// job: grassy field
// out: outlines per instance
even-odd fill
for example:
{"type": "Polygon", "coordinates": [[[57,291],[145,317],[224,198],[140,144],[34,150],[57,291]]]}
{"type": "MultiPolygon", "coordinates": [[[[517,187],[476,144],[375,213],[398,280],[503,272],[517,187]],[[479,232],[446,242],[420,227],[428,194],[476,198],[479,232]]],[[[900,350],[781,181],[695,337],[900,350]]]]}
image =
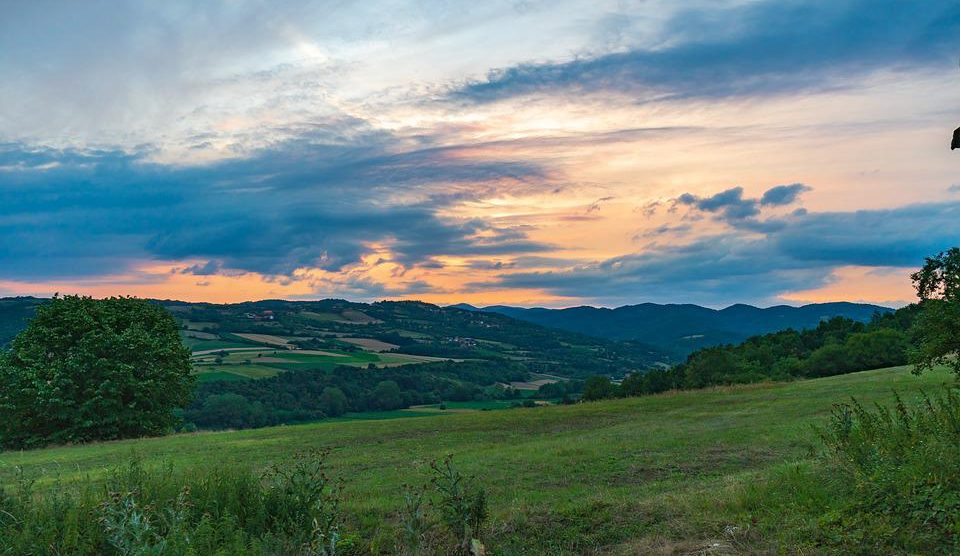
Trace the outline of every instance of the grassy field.
{"type": "Polygon", "coordinates": [[[200,382],[219,380],[245,380],[263,378],[274,376],[283,371],[274,368],[261,365],[250,364],[248,365],[216,365],[206,366],[202,368],[202,372],[196,374],[197,378],[200,382]]]}
{"type": "Polygon", "coordinates": [[[371,364],[381,368],[444,360],[440,358],[394,353],[378,353],[370,351],[302,350],[288,350],[274,346],[231,345],[227,342],[195,340],[191,347],[194,351],[194,371],[200,381],[259,379],[276,375],[286,370],[329,370],[339,366],[365,367],[371,364]],[[218,348],[232,351],[218,352],[218,348]]]}
{"type": "Polygon", "coordinates": [[[817,441],[813,426],[823,424],[833,404],[855,397],[864,402],[890,402],[894,389],[909,401],[919,389],[932,390],[953,378],[943,371],[915,377],[903,367],[783,384],[762,384],[575,405],[461,413],[437,412],[443,416],[396,419],[343,421],[234,432],[186,434],[160,438],[0,454],[0,484],[13,482],[18,467],[47,486],[56,478],[67,481],[93,478],[133,457],[176,466],[245,465],[261,468],[309,448],[331,447],[331,466],[345,480],[346,506],[352,517],[351,525],[373,538],[382,533],[384,520],[391,520],[401,500],[400,484],[424,481],[428,462],[452,453],[461,469],[482,479],[490,495],[493,524],[490,543],[498,554],[663,554],[806,553],[792,543],[816,525],[816,504],[828,503],[811,494],[804,509],[778,506],[798,497],[762,495],[762,488],[789,489],[795,474],[815,477],[812,464],[817,441]]]}

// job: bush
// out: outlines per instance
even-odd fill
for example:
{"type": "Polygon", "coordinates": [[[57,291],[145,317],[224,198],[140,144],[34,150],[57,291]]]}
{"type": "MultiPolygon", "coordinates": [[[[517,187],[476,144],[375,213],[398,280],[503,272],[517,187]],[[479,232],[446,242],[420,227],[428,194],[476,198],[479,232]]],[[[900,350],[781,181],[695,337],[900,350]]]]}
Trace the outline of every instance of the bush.
{"type": "Polygon", "coordinates": [[[584,385],[582,399],[586,401],[594,401],[614,397],[617,392],[616,386],[612,384],[609,378],[602,376],[594,376],[587,379],[584,385]]]}
{"type": "Polygon", "coordinates": [[[348,544],[341,535],[340,484],[326,475],[326,451],[301,454],[285,465],[272,467],[262,476],[241,467],[225,466],[176,472],[172,467],[145,468],[138,460],[113,470],[103,484],[84,483],[72,489],[60,484],[41,492],[35,492],[33,482],[22,475],[12,492],[0,492],[0,554],[153,555],[171,556],[205,554],[270,555],[276,554],[331,555],[348,544]]]}
{"type": "MultiPolygon", "coordinates": [[[[0,555],[69,554],[76,556],[189,556],[206,555],[257,556],[342,556],[378,553],[376,534],[367,539],[345,531],[347,523],[357,524],[342,511],[342,481],[331,476],[327,466],[328,450],[302,453],[259,474],[238,465],[201,467],[178,470],[169,465],[146,467],[137,459],[111,470],[103,482],[84,481],[70,486],[57,482],[40,490],[21,472],[11,488],[0,488],[0,555]]],[[[404,498],[397,529],[387,535],[396,539],[399,554],[480,554],[488,513],[486,492],[477,481],[460,473],[449,456],[431,465],[431,487],[402,487],[404,498]]]]}
{"type": "Polygon", "coordinates": [[[933,399],[924,395],[912,409],[898,397],[894,409],[879,406],[869,410],[855,401],[835,407],[828,427],[820,433],[827,447],[829,469],[833,472],[843,500],[838,509],[824,517],[821,524],[823,542],[846,554],[960,554],[960,395],[956,389],[947,389],[933,399]]]}
{"type": "Polygon", "coordinates": [[[439,512],[440,520],[454,540],[456,548],[454,553],[466,555],[474,552],[473,547],[482,546],[483,530],[488,514],[486,491],[473,480],[463,475],[453,464],[453,456],[449,455],[442,460],[431,464],[433,473],[432,482],[438,497],[434,505],[439,512]]]}

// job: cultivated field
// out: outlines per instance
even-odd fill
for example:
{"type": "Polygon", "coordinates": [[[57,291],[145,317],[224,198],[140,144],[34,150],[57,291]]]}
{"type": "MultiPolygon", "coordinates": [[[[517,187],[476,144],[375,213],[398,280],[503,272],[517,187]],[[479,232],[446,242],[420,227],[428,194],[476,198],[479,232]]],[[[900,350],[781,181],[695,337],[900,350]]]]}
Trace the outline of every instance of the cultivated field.
{"type": "Polygon", "coordinates": [[[346,506],[352,516],[350,526],[368,539],[386,533],[382,520],[392,520],[401,501],[400,484],[424,481],[428,462],[452,453],[462,470],[481,478],[491,497],[493,525],[491,543],[499,554],[610,554],[687,553],[710,554],[797,552],[830,501],[822,495],[796,496],[795,485],[818,485],[812,462],[817,441],[812,426],[822,424],[834,404],[855,396],[863,401],[889,403],[895,389],[909,401],[920,388],[931,390],[953,378],[943,371],[915,377],[902,367],[784,384],[760,384],[575,405],[490,411],[460,407],[455,412],[426,407],[379,417],[419,416],[415,418],[368,421],[341,421],[236,432],[186,434],[161,438],[0,454],[0,484],[13,482],[18,470],[40,478],[40,488],[57,479],[68,481],[95,479],[107,469],[136,455],[148,462],[187,466],[245,465],[259,469],[286,460],[304,449],[330,447],[332,468],[345,479],[346,506]]]}
{"type": "Polygon", "coordinates": [[[388,351],[397,348],[397,345],[370,338],[357,338],[343,337],[339,340],[356,345],[370,351],[377,351],[375,352],[388,351]]]}
{"type": "MultiPolygon", "coordinates": [[[[339,365],[361,367],[372,365],[382,368],[445,360],[444,358],[398,353],[382,353],[398,346],[370,338],[342,338],[340,346],[353,351],[339,351],[335,349],[299,349],[291,342],[297,338],[266,334],[244,333],[218,333],[197,332],[190,328],[181,331],[181,339],[191,350],[195,373],[200,381],[231,380],[246,380],[270,377],[289,370],[328,370],[339,365]]],[[[187,326],[198,326],[197,322],[187,326]]]]}

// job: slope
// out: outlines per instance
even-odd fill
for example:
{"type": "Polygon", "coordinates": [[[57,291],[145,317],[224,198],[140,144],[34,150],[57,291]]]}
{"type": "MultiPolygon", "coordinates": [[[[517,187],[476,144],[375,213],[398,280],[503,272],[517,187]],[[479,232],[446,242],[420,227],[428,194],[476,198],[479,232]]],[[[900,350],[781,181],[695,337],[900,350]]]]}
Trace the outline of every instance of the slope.
{"type": "Polygon", "coordinates": [[[714,389],[560,407],[495,411],[386,421],[326,423],[235,432],[208,433],[0,454],[0,485],[13,483],[19,467],[29,476],[39,476],[41,489],[56,480],[71,481],[94,477],[135,454],[149,462],[175,465],[247,465],[259,468],[288,460],[294,453],[311,448],[331,447],[333,468],[344,479],[351,526],[374,538],[383,531],[381,521],[392,519],[401,501],[400,485],[425,479],[425,463],[451,453],[464,471],[481,477],[491,496],[495,554],[689,553],[730,541],[730,531],[749,530],[750,535],[737,541],[743,553],[777,552],[777,545],[793,550],[798,535],[816,526],[816,519],[798,511],[777,510],[778,500],[755,501],[757,485],[782,481],[782,473],[807,469],[815,434],[810,426],[824,423],[832,405],[855,396],[864,401],[891,402],[894,388],[909,400],[921,387],[928,390],[951,379],[945,371],[914,377],[903,367],[798,382],[714,389]]]}

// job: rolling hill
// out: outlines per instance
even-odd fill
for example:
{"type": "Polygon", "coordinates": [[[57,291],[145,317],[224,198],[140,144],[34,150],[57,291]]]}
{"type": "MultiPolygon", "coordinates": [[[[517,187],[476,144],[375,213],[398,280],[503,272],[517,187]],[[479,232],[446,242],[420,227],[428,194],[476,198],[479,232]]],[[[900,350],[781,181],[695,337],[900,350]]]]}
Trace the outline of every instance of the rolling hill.
{"type": "MultiPolygon", "coordinates": [[[[329,370],[337,366],[384,367],[444,360],[500,361],[518,365],[527,371],[581,379],[596,374],[615,376],[670,363],[670,354],[639,341],[614,341],[546,327],[495,313],[480,313],[416,302],[381,302],[369,304],[330,299],[318,301],[290,301],[272,300],[233,304],[192,303],[175,301],[156,301],[172,313],[181,329],[182,340],[194,352],[194,363],[202,378],[229,379],[262,378],[287,370],[329,370]]],[[[26,323],[26,319],[43,300],[32,298],[0,299],[0,346],[9,341],[26,323]]]]}
{"type": "Polygon", "coordinates": [[[891,312],[889,308],[875,305],[839,302],[815,304],[793,307],[784,305],[762,308],[741,304],[734,305],[718,310],[690,304],[658,304],[648,303],[624,306],[613,309],[584,306],[563,309],[525,308],[498,305],[480,308],[463,304],[453,306],[461,309],[497,313],[545,326],[615,340],[640,340],[668,353],[679,359],[700,348],[716,345],[741,342],[751,336],[792,328],[803,329],[814,328],[822,320],[840,316],[863,322],[869,321],[876,312],[891,312]]]}
{"type": "Polygon", "coordinates": [[[824,426],[832,406],[854,396],[866,403],[893,403],[893,389],[910,402],[921,388],[928,391],[953,379],[945,369],[918,377],[901,367],[798,382],[729,387],[582,404],[496,411],[413,413],[418,418],[322,423],[234,432],[202,433],[0,454],[0,487],[10,487],[21,477],[35,479],[34,492],[76,484],[90,485],[132,457],[170,477],[173,469],[192,477],[225,465],[260,469],[290,461],[298,451],[330,447],[331,473],[343,478],[349,529],[364,540],[363,554],[391,551],[390,529],[403,502],[401,486],[426,480],[428,463],[451,453],[464,473],[478,477],[488,491],[491,515],[488,545],[492,554],[709,554],[832,553],[815,544],[823,519],[839,502],[831,496],[810,448],[819,443],[811,426],[824,426]]]}

